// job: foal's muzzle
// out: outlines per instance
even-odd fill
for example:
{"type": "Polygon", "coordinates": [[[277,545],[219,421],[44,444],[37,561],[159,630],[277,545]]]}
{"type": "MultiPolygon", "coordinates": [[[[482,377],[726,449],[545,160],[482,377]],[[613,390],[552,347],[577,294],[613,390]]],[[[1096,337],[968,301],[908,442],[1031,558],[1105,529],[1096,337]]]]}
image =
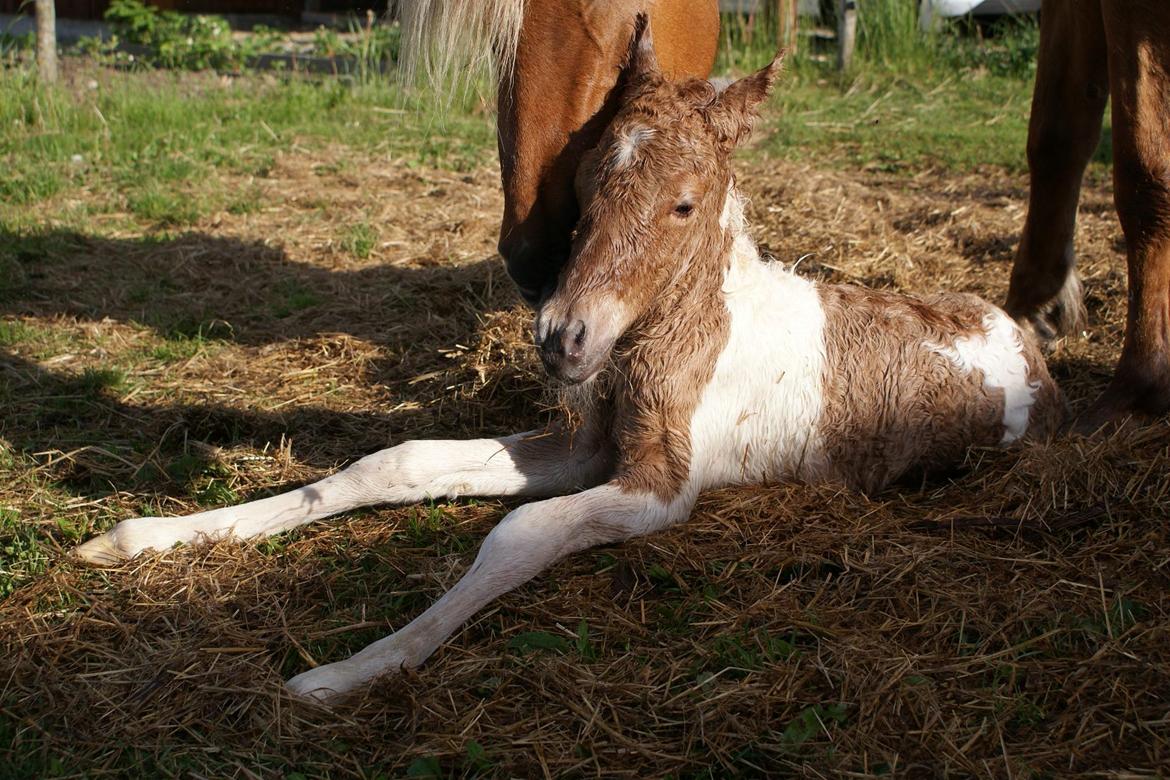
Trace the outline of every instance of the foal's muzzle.
{"type": "Polygon", "coordinates": [[[577,319],[567,325],[563,324],[554,327],[538,341],[541,360],[550,375],[572,382],[579,382],[588,378],[593,372],[586,355],[587,326],[583,320],[577,319]]]}

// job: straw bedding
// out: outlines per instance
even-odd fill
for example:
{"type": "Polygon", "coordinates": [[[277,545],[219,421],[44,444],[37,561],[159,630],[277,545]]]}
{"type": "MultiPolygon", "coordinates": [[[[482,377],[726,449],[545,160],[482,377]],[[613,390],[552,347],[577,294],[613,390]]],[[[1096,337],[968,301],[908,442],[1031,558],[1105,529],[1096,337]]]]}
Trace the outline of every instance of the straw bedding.
{"type": "MultiPolygon", "coordinates": [[[[280,681],[314,663],[334,661],[406,622],[457,580],[484,535],[513,504],[483,501],[361,511],[265,542],[176,549],[101,572],[68,561],[69,538],[136,513],[176,513],[295,486],[371,450],[411,438],[510,432],[537,424],[547,413],[524,312],[492,252],[501,204],[495,170],[455,173],[335,150],[287,154],[264,180],[222,182],[225,187],[259,187],[265,207],[250,214],[214,214],[185,234],[147,242],[141,235],[58,235],[62,247],[4,311],[55,334],[59,344],[6,347],[2,369],[10,390],[1,436],[32,465],[3,489],[2,503],[56,540],[48,567],[0,602],[0,718],[15,763],[48,757],[90,777],[130,774],[194,777],[397,776],[439,766],[444,776],[690,776],[763,775],[1156,776],[1170,769],[1170,609],[1166,423],[1005,452],[976,451],[948,478],[899,486],[871,498],[815,486],[767,485],[706,494],[689,522],[666,533],[574,556],[482,612],[418,670],[389,679],[331,712],[287,699],[280,681]],[[343,236],[356,223],[372,225],[378,237],[368,258],[347,251],[343,236]],[[187,357],[162,362],[151,355],[178,333],[205,341],[187,357]],[[95,370],[125,365],[127,381],[94,388],[95,370]]],[[[804,274],[914,291],[966,290],[1001,301],[1024,212],[1025,180],[996,172],[895,177],[759,159],[739,165],[757,238],[804,274]]],[[[1050,364],[1075,406],[1099,392],[1117,355],[1124,312],[1124,256],[1107,186],[1088,186],[1079,234],[1092,330],[1054,346],[1050,364]]]]}

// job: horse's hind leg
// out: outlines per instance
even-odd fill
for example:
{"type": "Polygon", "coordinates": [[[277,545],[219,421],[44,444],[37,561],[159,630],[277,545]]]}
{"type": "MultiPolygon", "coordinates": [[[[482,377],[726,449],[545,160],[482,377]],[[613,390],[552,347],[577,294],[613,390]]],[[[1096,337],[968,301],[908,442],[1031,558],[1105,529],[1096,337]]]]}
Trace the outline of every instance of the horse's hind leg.
{"type": "Polygon", "coordinates": [[[1128,311],[1124,344],[1115,377],[1105,393],[1079,425],[1084,430],[1131,415],[1161,415],[1170,410],[1170,4],[1162,0],[1129,0],[1105,4],[1104,11],[1109,47],[1109,69],[1113,97],[1114,197],[1127,245],[1128,285],[1128,311]]]}
{"type": "Polygon", "coordinates": [[[1030,179],[1029,208],[1012,272],[1005,310],[1044,339],[1075,331],[1084,320],[1080,284],[1075,271],[1074,233],[1078,201],[1084,170],[1099,141],[1103,111],[1108,95],[1105,39],[1099,0],[1046,0],[1041,21],[1040,47],[1027,144],[1030,179]]]}
{"type": "Polygon", "coordinates": [[[227,537],[246,538],[267,536],[358,507],[383,503],[410,503],[433,497],[522,495],[542,497],[594,485],[605,479],[609,464],[607,449],[598,438],[581,432],[574,436],[557,432],[533,432],[503,438],[457,441],[411,441],[365,457],[341,471],[312,484],[286,493],[244,504],[173,518],[133,518],[121,522],[112,530],[81,545],[75,553],[86,562],[109,566],[148,550],[164,550],[178,543],[227,537]]]}

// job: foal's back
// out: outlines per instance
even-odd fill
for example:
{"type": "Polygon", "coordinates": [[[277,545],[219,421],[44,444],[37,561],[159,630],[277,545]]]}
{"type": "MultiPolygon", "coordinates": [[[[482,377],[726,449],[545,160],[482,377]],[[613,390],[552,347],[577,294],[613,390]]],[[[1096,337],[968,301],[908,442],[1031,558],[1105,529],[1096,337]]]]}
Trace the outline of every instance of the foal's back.
{"type": "Polygon", "coordinates": [[[819,425],[833,471],[845,482],[872,491],[910,470],[935,468],[959,460],[969,446],[1006,446],[1027,436],[1044,437],[1052,433],[1061,419],[1062,401],[1038,348],[1002,310],[971,294],[947,293],[921,298],[846,285],[817,286],[825,315],[826,371],[824,377],[825,410],[819,425]]]}
{"type": "Polygon", "coordinates": [[[1060,422],[1063,404],[1038,349],[1001,310],[970,294],[941,294],[923,298],[847,285],[821,284],[802,279],[775,263],[764,263],[743,247],[733,254],[722,292],[731,320],[728,339],[692,422],[696,475],[702,486],[792,478],[835,481],[874,492],[907,472],[960,462],[969,446],[1003,446],[1025,437],[1048,436],[1060,422]]]}

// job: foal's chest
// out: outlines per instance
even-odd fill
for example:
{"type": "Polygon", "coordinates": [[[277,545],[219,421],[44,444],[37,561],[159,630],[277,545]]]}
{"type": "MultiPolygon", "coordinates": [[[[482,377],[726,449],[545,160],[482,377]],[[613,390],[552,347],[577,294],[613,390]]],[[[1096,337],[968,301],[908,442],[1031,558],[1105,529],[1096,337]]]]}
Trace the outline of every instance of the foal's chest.
{"type": "Polygon", "coordinates": [[[692,418],[692,481],[702,488],[731,483],[819,477],[825,472],[824,451],[817,424],[823,410],[822,385],[825,364],[824,337],[825,315],[814,286],[775,265],[753,262],[732,266],[722,287],[730,319],[729,337],[692,418]]]}

